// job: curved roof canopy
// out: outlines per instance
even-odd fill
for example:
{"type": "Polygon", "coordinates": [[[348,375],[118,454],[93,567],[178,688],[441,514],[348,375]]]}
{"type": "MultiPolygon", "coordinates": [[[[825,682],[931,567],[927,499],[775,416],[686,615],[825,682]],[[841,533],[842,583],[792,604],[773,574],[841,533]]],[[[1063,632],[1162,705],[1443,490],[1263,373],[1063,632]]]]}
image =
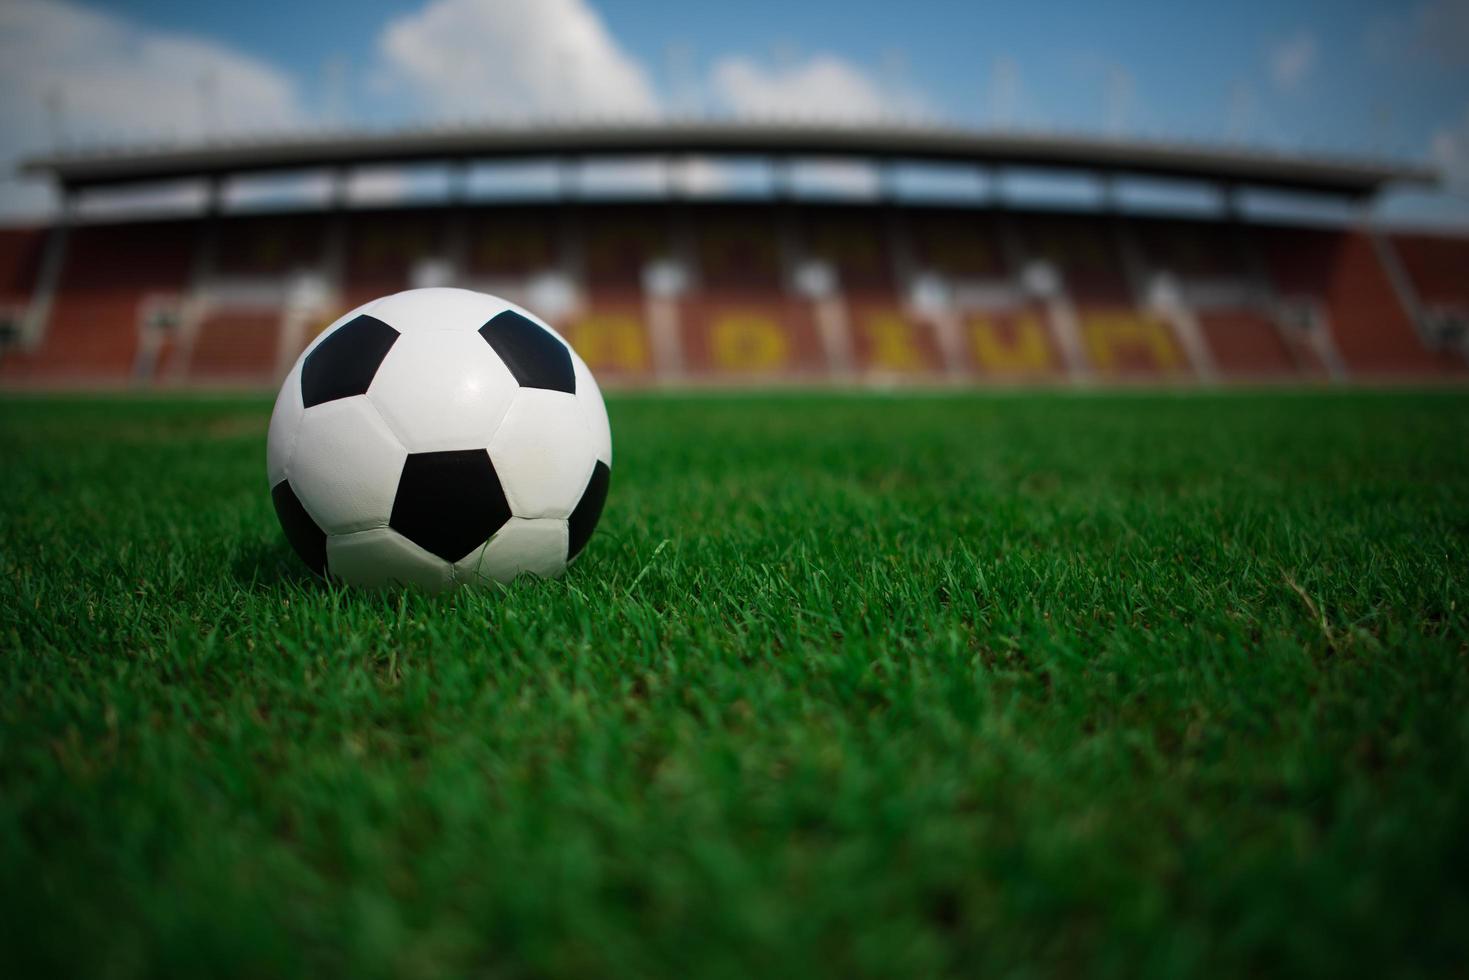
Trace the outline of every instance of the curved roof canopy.
{"type": "Polygon", "coordinates": [[[1193,143],[968,130],[943,126],[892,124],[867,125],[673,121],[619,123],[514,125],[390,132],[320,133],[290,137],[57,153],[24,161],[22,172],[48,175],[66,188],[76,188],[262,172],[362,165],[552,157],[726,155],[792,157],[840,157],[1062,169],[1188,179],[1365,197],[1389,183],[1436,183],[1437,173],[1422,165],[1368,159],[1279,153],[1193,143]]]}

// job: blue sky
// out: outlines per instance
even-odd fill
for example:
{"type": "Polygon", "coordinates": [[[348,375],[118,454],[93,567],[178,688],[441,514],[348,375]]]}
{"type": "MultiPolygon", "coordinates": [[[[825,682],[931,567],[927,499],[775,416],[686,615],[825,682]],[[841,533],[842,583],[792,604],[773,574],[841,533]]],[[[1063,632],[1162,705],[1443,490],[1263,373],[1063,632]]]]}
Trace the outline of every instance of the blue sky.
{"type": "MultiPolygon", "coordinates": [[[[0,6],[0,160],[66,142],[73,144],[348,125],[388,125],[517,117],[693,113],[744,116],[929,117],[978,126],[1020,126],[1115,134],[1246,142],[1269,147],[1397,156],[1437,162],[1452,179],[1447,193],[1391,203],[1387,211],[1407,218],[1469,218],[1469,0],[1066,3],[819,2],[653,3],[624,0],[460,0],[204,3],[194,0],[112,0],[90,3],[8,0],[0,6]]],[[[25,203],[35,194],[11,180],[4,196],[25,203]]]]}

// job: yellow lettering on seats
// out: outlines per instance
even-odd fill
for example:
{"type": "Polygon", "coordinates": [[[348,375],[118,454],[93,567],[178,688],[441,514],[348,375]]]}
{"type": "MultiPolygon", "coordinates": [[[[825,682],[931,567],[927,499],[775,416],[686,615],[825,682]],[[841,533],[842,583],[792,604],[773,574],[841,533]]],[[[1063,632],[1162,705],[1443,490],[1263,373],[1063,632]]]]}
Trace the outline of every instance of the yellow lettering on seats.
{"type": "Polygon", "coordinates": [[[1082,329],[1090,362],[1101,373],[1116,373],[1141,360],[1157,370],[1170,371],[1183,367],[1182,355],[1163,322],[1131,311],[1090,313],[1082,317],[1082,329]]]}
{"type": "Polygon", "coordinates": [[[862,321],[862,327],[870,346],[870,366],[875,369],[898,372],[919,371],[927,366],[921,350],[916,344],[913,325],[895,312],[888,311],[871,314],[862,321]]]}
{"type": "Polygon", "coordinates": [[[710,349],[713,361],[720,368],[731,371],[759,372],[775,370],[785,367],[789,358],[789,340],[786,334],[774,320],[765,315],[741,312],[723,314],[714,321],[710,333],[710,349]]]}
{"type": "Polygon", "coordinates": [[[1014,318],[1008,330],[988,316],[980,314],[969,319],[969,337],[975,360],[985,372],[1000,374],[1033,374],[1046,372],[1054,368],[1053,354],[1044,329],[1033,313],[1024,313],[1014,318]]]}
{"type": "Polygon", "coordinates": [[[605,369],[615,371],[639,372],[647,369],[649,361],[647,337],[639,318],[627,313],[591,313],[577,319],[568,329],[568,337],[573,347],[588,365],[595,370],[605,369]]]}

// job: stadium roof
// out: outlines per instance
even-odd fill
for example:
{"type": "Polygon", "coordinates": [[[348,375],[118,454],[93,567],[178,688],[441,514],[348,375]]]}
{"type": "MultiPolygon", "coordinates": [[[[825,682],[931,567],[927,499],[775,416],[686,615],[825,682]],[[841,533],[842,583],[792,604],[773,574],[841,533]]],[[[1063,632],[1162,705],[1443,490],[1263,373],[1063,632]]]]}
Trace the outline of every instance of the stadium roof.
{"type": "Polygon", "coordinates": [[[635,155],[674,156],[693,154],[845,157],[1062,169],[1180,178],[1363,197],[1390,183],[1435,183],[1438,175],[1429,167],[1409,163],[1345,157],[1300,155],[1204,144],[1030,133],[999,133],[929,125],[882,124],[872,125],[705,121],[491,126],[391,132],[365,132],[203,142],[198,144],[63,152],[24,161],[23,172],[48,175],[65,187],[76,188],[247,173],[362,165],[527,158],[635,155]]]}

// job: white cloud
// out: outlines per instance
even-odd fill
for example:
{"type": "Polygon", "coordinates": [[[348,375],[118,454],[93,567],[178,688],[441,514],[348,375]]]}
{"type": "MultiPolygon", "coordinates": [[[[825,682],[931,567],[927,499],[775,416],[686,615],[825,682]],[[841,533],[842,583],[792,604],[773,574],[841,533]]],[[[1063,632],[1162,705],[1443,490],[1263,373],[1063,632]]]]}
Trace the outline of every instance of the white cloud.
{"type": "MultiPolygon", "coordinates": [[[[121,18],[61,0],[5,0],[0,5],[0,167],[9,169],[18,157],[49,150],[58,137],[71,144],[145,137],[186,139],[299,124],[306,116],[293,80],[273,66],[203,37],[147,30],[121,18]]],[[[32,182],[13,181],[0,185],[0,210],[16,213],[44,208],[47,198],[42,187],[32,182]]]]}
{"type": "Polygon", "coordinates": [[[1318,43],[1314,35],[1303,33],[1279,42],[1271,46],[1268,57],[1270,77],[1277,90],[1284,92],[1297,92],[1315,68],[1318,54],[1318,43]]]}
{"type": "Polygon", "coordinates": [[[583,0],[433,0],[420,10],[390,22],[379,37],[379,54],[386,66],[388,82],[405,88],[421,108],[441,117],[534,116],[579,114],[648,115],[657,112],[658,103],[645,69],[615,41],[596,12],[583,0]]]}
{"type": "Polygon", "coordinates": [[[805,60],[775,67],[741,55],[722,58],[711,68],[711,85],[718,107],[737,116],[812,119],[849,122],[912,117],[928,113],[926,102],[917,92],[904,84],[879,82],[853,64],[832,54],[816,54],[805,60]]]}

